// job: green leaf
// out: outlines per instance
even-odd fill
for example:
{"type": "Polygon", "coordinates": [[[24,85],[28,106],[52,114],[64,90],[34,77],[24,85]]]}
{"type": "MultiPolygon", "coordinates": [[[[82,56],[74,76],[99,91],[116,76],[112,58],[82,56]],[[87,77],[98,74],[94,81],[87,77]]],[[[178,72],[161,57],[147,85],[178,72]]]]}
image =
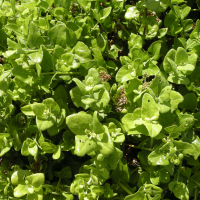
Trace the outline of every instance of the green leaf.
{"type": "Polygon", "coordinates": [[[84,112],[79,112],[79,113],[71,115],[66,118],[66,123],[71,131],[77,135],[85,135],[85,130],[91,130],[90,125],[91,124],[93,123],[93,119],[91,115],[87,114],[84,112]]]}
{"type": "Polygon", "coordinates": [[[170,58],[172,61],[176,61],[175,60],[176,51],[173,49],[172,49],[169,51],[168,52],[165,57],[163,61],[163,67],[166,73],[170,73],[174,71],[171,67],[171,63],[169,61],[170,58]]]}
{"type": "Polygon", "coordinates": [[[66,47],[67,41],[67,29],[65,25],[64,24],[60,24],[58,25],[57,25],[53,27],[49,30],[48,35],[53,45],[59,45],[64,48],[66,47]]]}
{"type": "Polygon", "coordinates": [[[133,48],[137,48],[141,49],[143,45],[143,42],[142,37],[133,33],[131,33],[130,37],[129,35],[128,43],[129,49],[133,48]]]}
{"type": "Polygon", "coordinates": [[[93,122],[91,128],[92,129],[94,133],[99,134],[104,133],[104,129],[103,125],[99,122],[98,115],[97,111],[95,111],[93,115],[93,122]]]}
{"type": "Polygon", "coordinates": [[[60,172],[54,171],[55,176],[59,178],[64,179],[71,178],[72,176],[72,172],[70,167],[68,166],[64,167],[61,171],[58,171],[60,172]]]}
{"type": "Polygon", "coordinates": [[[98,146],[100,153],[101,153],[106,156],[107,156],[113,153],[115,149],[114,142],[113,144],[112,137],[110,135],[106,126],[104,126],[105,128],[105,133],[99,135],[100,139],[101,140],[97,141],[98,146]]]}
{"type": "Polygon", "coordinates": [[[54,115],[58,115],[60,112],[60,108],[58,104],[57,104],[53,98],[48,98],[44,100],[43,99],[43,104],[47,106],[46,107],[50,110],[48,111],[54,115]]]}
{"type": "Polygon", "coordinates": [[[158,66],[154,64],[150,59],[146,64],[142,71],[142,73],[143,75],[147,73],[149,76],[157,74],[160,70],[159,70],[158,66]]]}
{"type": "Polygon", "coordinates": [[[59,85],[55,90],[54,95],[54,99],[57,100],[61,99],[65,102],[68,101],[68,95],[66,90],[64,86],[63,85],[59,85]]]}
{"type": "Polygon", "coordinates": [[[178,66],[177,69],[184,75],[189,75],[194,71],[195,67],[196,66],[189,64],[184,65],[186,66],[178,66]]]}
{"type": "Polygon", "coordinates": [[[150,177],[150,181],[151,179],[152,184],[157,185],[159,185],[160,182],[167,183],[170,181],[170,176],[168,172],[163,168],[159,169],[161,170],[151,172],[150,177]]]}
{"type": "Polygon", "coordinates": [[[145,122],[143,122],[147,129],[149,133],[148,133],[151,138],[155,137],[159,134],[162,129],[162,126],[160,124],[156,124],[145,122]]]}
{"type": "Polygon", "coordinates": [[[178,76],[171,75],[168,77],[168,81],[173,83],[178,84],[188,85],[190,82],[190,81],[187,77],[181,76],[180,77],[178,76]]]}
{"type": "Polygon", "coordinates": [[[21,150],[22,155],[26,156],[33,155],[33,156],[37,155],[38,148],[36,144],[32,139],[28,138],[23,142],[23,144],[21,150]]]}
{"type": "Polygon", "coordinates": [[[36,26],[34,22],[30,22],[29,33],[28,32],[27,45],[32,49],[41,47],[39,46],[44,43],[44,39],[41,36],[39,28],[36,26]]]}
{"type": "Polygon", "coordinates": [[[178,141],[174,141],[174,145],[176,146],[177,150],[184,154],[184,155],[188,155],[187,154],[195,156],[196,152],[195,151],[195,147],[192,145],[186,142],[178,141]]]}
{"type": "Polygon", "coordinates": [[[75,138],[75,149],[74,153],[78,156],[83,157],[81,156],[85,156],[85,154],[88,154],[96,150],[97,150],[97,143],[95,139],[91,137],[91,138],[85,135],[76,135],[75,138]]]}
{"type": "Polygon", "coordinates": [[[129,174],[127,166],[127,163],[125,159],[123,157],[119,162],[117,166],[116,170],[113,171],[110,177],[111,178],[116,181],[123,182],[129,182],[129,174]]]}
{"type": "Polygon", "coordinates": [[[175,61],[177,65],[185,65],[188,61],[188,55],[186,51],[186,50],[181,47],[178,47],[175,57],[175,61]]]}
{"type": "Polygon", "coordinates": [[[61,155],[61,148],[58,144],[57,146],[57,150],[54,152],[52,157],[54,158],[52,159],[59,159],[61,155]]]}
{"type": "Polygon", "coordinates": [[[40,145],[43,151],[45,151],[47,153],[53,153],[57,151],[57,146],[51,143],[47,142],[41,142],[40,145]]]}
{"type": "Polygon", "coordinates": [[[151,95],[146,93],[147,94],[144,94],[142,101],[142,111],[141,115],[143,120],[150,121],[157,120],[159,117],[159,111],[155,102],[152,96],[151,95]]]}
{"type": "Polygon", "coordinates": [[[164,75],[160,72],[158,73],[157,73],[155,77],[151,82],[150,86],[149,87],[153,90],[154,94],[158,97],[160,94],[162,90],[163,89],[170,84],[168,82],[165,78],[164,75]]]}
{"type": "Polygon", "coordinates": [[[199,18],[196,22],[196,24],[195,28],[190,35],[191,40],[192,39],[196,39],[199,40],[200,38],[200,21],[199,18]]]}
{"type": "Polygon", "coordinates": [[[38,191],[36,192],[38,193],[32,193],[34,194],[28,193],[27,196],[27,200],[42,200],[43,198],[43,189],[42,188],[38,191]]]}
{"type": "Polygon", "coordinates": [[[91,7],[91,0],[78,0],[78,2],[81,6],[82,8],[83,6],[84,10],[89,11],[91,7]]]}
{"type": "Polygon", "coordinates": [[[101,10],[100,11],[99,16],[100,14],[100,21],[102,24],[109,15],[110,15],[112,8],[113,7],[109,7],[105,8],[101,10]]]}
{"type": "Polygon", "coordinates": [[[167,34],[168,28],[162,28],[158,30],[157,36],[159,39],[163,37],[167,34]]]}
{"type": "Polygon", "coordinates": [[[36,75],[35,72],[31,71],[26,71],[28,70],[23,69],[21,65],[18,65],[14,67],[12,71],[12,73],[15,77],[16,79],[20,80],[20,81],[30,85],[32,85],[36,79],[34,78],[36,78],[35,75],[36,75]]]}
{"type": "Polygon", "coordinates": [[[124,200],[142,200],[146,197],[145,196],[144,192],[139,191],[137,192],[134,194],[133,194],[126,196],[124,200]]]}
{"type": "Polygon", "coordinates": [[[74,50],[75,58],[79,60],[80,63],[86,63],[91,60],[92,60],[91,53],[91,52],[87,46],[88,45],[86,45],[82,42],[78,41],[74,48],[74,50]]]}
{"type": "MultiPolygon", "coordinates": [[[[37,63],[41,63],[41,62],[43,58],[43,52],[41,48],[40,48],[38,52],[34,53],[28,54],[28,56],[33,62],[37,63]]],[[[45,48],[44,46],[43,48],[45,48]]]]}
{"type": "Polygon", "coordinates": [[[50,116],[46,119],[41,118],[37,117],[36,118],[36,122],[37,126],[40,131],[43,131],[53,126],[56,122],[56,117],[52,116],[50,116]]]}
{"type": "Polygon", "coordinates": [[[49,72],[51,70],[55,70],[55,61],[53,57],[49,52],[43,44],[41,47],[43,53],[43,57],[41,62],[40,65],[43,71],[45,72],[49,72]]]}
{"type": "MultiPolygon", "coordinates": [[[[83,95],[80,89],[78,88],[80,87],[76,87],[71,90],[70,91],[70,95],[73,102],[76,107],[83,107],[85,109],[89,108],[89,105],[83,103],[82,100],[83,95]]],[[[84,84],[81,85],[84,87],[84,85],[84,84]]],[[[79,86],[81,86],[80,83],[79,86]]],[[[79,82],[81,83],[80,80],[79,82]]],[[[85,88],[82,88],[84,89],[85,89],[85,88]]]]}
{"type": "Polygon", "coordinates": [[[14,190],[14,196],[18,198],[19,198],[27,194],[28,192],[28,186],[27,185],[23,185],[19,184],[14,190]]]}
{"type": "Polygon", "coordinates": [[[125,19],[128,20],[133,20],[131,19],[138,20],[139,19],[140,13],[137,9],[136,6],[132,6],[128,8],[125,14],[125,19]]]}
{"type": "Polygon", "coordinates": [[[159,41],[153,42],[149,48],[148,47],[148,52],[150,52],[152,56],[153,59],[155,60],[159,60],[160,56],[160,53],[162,41],[160,39],[159,41]]]}
{"type": "Polygon", "coordinates": [[[123,83],[134,78],[136,75],[135,68],[134,70],[133,66],[129,65],[124,65],[126,66],[121,67],[118,72],[116,76],[116,81],[119,82],[123,83]]]}
{"type": "Polygon", "coordinates": [[[25,176],[31,175],[33,173],[27,170],[22,170],[20,169],[16,171],[12,174],[11,179],[11,181],[13,185],[20,185],[18,184],[24,185],[25,183],[25,176]]]}
{"type": "Polygon", "coordinates": [[[39,192],[39,191],[44,183],[45,181],[45,177],[43,173],[37,173],[26,177],[26,179],[24,180],[28,181],[29,184],[33,186],[35,191],[38,192],[39,192]]]}
{"type": "Polygon", "coordinates": [[[180,104],[179,105],[180,108],[182,109],[189,110],[193,112],[194,112],[197,107],[197,96],[196,98],[195,94],[191,93],[189,93],[185,95],[184,98],[183,102],[180,104]]]}
{"type": "Polygon", "coordinates": [[[164,0],[158,1],[154,0],[150,0],[148,1],[143,1],[141,4],[141,5],[150,10],[155,12],[156,13],[164,12],[170,4],[170,0],[164,0]]]}
{"type": "Polygon", "coordinates": [[[92,39],[91,44],[92,42],[92,46],[95,50],[95,48],[101,50],[99,51],[104,52],[107,46],[107,35],[104,33],[100,34],[99,34],[97,38],[92,39]]]}
{"type": "Polygon", "coordinates": [[[175,197],[179,198],[177,199],[185,200],[189,200],[189,191],[187,187],[184,183],[175,181],[171,181],[173,182],[170,182],[168,186],[169,186],[170,191],[174,193],[175,197]]]}
{"type": "MultiPolygon", "coordinates": [[[[159,146],[159,148],[156,148],[156,150],[152,152],[148,155],[148,157],[149,163],[150,161],[153,166],[162,165],[169,165],[169,160],[167,159],[169,159],[167,155],[164,155],[168,152],[165,151],[165,145],[163,145],[162,148],[166,153],[164,154],[165,153],[161,151],[159,146]]],[[[170,152],[169,146],[170,147],[171,145],[169,144],[166,146],[169,152],[170,152]]]]}
{"type": "Polygon", "coordinates": [[[171,98],[170,102],[172,111],[173,110],[177,108],[179,103],[183,102],[183,96],[179,93],[175,91],[171,91],[170,96],[170,100],[171,98]]]}
{"type": "Polygon", "coordinates": [[[180,134],[179,129],[177,125],[171,125],[173,126],[166,127],[165,129],[169,134],[171,139],[172,138],[177,138],[180,134]]]}
{"type": "Polygon", "coordinates": [[[47,119],[48,117],[47,113],[48,115],[48,110],[46,105],[42,103],[35,103],[31,105],[31,110],[33,111],[34,115],[36,115],[38,117],[43,119],[47,119]]]}

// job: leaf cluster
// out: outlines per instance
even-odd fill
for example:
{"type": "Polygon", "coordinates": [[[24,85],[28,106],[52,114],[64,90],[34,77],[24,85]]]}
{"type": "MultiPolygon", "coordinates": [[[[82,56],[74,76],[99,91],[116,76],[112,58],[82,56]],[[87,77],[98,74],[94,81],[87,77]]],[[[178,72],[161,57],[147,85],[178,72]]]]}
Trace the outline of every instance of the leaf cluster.
{"type": "Polygon", "coordinates": [[[41,200],[103,200],[107,199],[142,200],[180,199],[181,200],[198,199],[200,195],[200,68],[200,0],[166,0],[95,0],[0,0],[0,199],[41,200]]]}

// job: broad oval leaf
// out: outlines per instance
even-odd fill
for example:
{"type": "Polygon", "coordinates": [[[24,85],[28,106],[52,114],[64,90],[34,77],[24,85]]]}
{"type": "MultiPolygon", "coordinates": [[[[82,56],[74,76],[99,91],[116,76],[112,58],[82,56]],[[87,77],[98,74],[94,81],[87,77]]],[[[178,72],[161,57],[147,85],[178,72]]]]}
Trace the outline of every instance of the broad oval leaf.
{"type": "Polygon", "coordinates": [[[146,93],[147,94],[144,94],[142,101],[142,110],[141,115],[143,120],[150,121],[158,120],[159,116],[159,109],[158,109],[156,104],[155,101],[151,95],[146,93]]]}

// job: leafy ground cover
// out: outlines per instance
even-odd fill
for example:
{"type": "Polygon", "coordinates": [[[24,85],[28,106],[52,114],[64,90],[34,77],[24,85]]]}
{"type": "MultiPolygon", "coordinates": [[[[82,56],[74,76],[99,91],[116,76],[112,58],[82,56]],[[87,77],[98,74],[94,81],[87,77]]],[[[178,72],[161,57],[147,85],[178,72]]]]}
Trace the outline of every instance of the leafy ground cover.
{"type": "Polygon", "coordinates": [[[200,1],[168,0],[144,0],[138,1],[120,0],[0,0],[0,198],[6,200],[14,199],[41,200],[101,200],[105,199],[146,200],[171,200],[175,199],[186,200],[192,199],[196,200],[200,198],[200,130],[200,64],[199,60],[200,52],[200,1]]]}

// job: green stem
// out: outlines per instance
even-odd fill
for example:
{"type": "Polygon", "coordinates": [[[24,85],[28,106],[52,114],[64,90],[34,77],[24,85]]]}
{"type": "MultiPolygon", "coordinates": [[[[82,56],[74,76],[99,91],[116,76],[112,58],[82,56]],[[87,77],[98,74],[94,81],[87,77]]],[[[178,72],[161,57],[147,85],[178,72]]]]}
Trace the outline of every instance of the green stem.
{"type": "Polygon", "coordinates": [[[144,150],[153,151],[153,149],[152,148],[138,147],[134,145],[130,144],[123,143],[124,145],[129,146],[133,148],[143,149],[144,150]]]}
{"type": "Polygon", "coordinates": [[[127,34],[129,36],[130,35],[128,31],[127,31],[123,25],[119,20],[120,19],[115,18],[122,28],[127,34]]]}
{"type": "Polygon", "coordinates": [[[150,146],[151,150],[153,146],[153,142],[154,140],[155,139],[151,138],[150,146]]]}
{"type": "Polygon", "coordinates": [[[41,75],[51,75],[55,74],[58,75],[56,74],[63,75],[81,75],[81,72],[48,72],[44,73],[41,73],[41,75]]]}
{"type": "MultiPolygon", "coordinates": [[[[40,51],[38,50],[40,49],[36,49],[34,50],[22,50],[26,53],[32,53],[40,51]]],[[[53,51],[53,49],[46,49],[49,51],[53,51]]]]}
{"type": "Polygon", "coordinates": [[[42,151],[43,151],[42,147],[40,146],[36,139],[34,139],[35,142],[42,151]]]}
{"type": "Polygon", "coordinates": [[[199,183],[193,179],[191,178],[192,181],[199,187],[200,187],[200,183],[199,183]]]}
{"type": "Polygon", "coordinates": [[[56,191],[57,191],[61,181],[61,179],[60,177],[56,187],[56,191]]]}
{"type": "Polygon", "coordinates": [[[194,200],[197,200],[198,195],[197,190],[197,186],[195,189],[195,196],[194,200]]]}
{"type": "MultiPolygon", "coordinates": [[[[143,35],[145,35],[146,30],[147,26],[146,25],[144,26],[143,35]]],[[[147,17],[147,9],[145,9],[145,17],[147,17]]]]}
{"type": "MultiPolygon", "coordinates": [[[[179,178],[181,170],[178,172],[177,181],[178,182],[179,182],[179,178]]],[[[182,166],[182,162],[181,160],[179,167],[180,170],[182,166]]]]}
{"type": "Polygon", "coordinates": [[[121,183],[117,181],[116,181],[119,186],[120,184],[120,188],[121,186],[127,193],[131,195],[132,194],[133,194],[128,188],[121,183]]]}
{"type": "Polygon", "coordinates": [[[102,53],[103,55],[110,58],[114,60],[118,60],[105,53],[102,53]]]}
{"type": "Polygon", "coordinates": [[[4,46],[0,44],[0,46],[3,50],[7,50],[6,49],[4,46]]]}
{"type": "Polygon", "coordinates": [[[138,168],[136,168],[130,172],[130,175],[134,173],[138,168]]]}
{"type": "Polygon", "coordinates": [[[200,11],[200,9],[192,9],[189,11],[200,11]]]}
{"type": "Polygon", "coordinates": [[[182,111],[183,115],[185,111],[185,107],[182,111]]]}

